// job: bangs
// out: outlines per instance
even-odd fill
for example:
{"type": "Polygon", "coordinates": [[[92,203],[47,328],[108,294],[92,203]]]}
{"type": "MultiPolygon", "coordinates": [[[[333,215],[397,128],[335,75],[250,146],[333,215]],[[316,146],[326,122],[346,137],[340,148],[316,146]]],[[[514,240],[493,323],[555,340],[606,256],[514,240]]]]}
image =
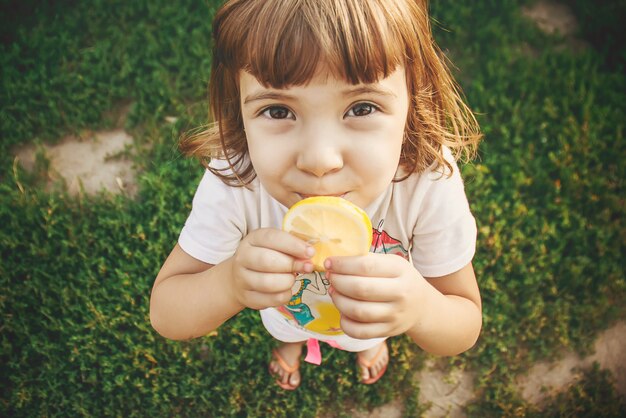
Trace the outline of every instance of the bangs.
{"type": "Polygon", "coordinates": [[[392,73],[400,65],[404,65],[407,58],[407,48],[406,30],[401,29],[402,14],[397,5],[381,5],[381,1],[351,0],[318,0],[312,1],[288,0],[248,1],[235,2],[219,16],[214,27],[214,32],[217,48],[214,55],[233,75],[242,69],[255,76],[262,84],[276,88],[284,88],[293,85],[304,85],[314,77],[321,65],[325,66],[332,76],[353,84],[376,82],[392,73]]]}
{"type": "Polygon", "coordinates": [[[180,149],[187,155],[197,156],[206,168],[231,187],[247,186],[257,176],[248,157],[248,146],[241,106],[239,82],[241,71],[247,71],[266,87],[280,89],[308,84],[319,72],[354,85],[375,83],[388,76],[400,66],[404,66],[408,91],[411,101],[399,165],[407,174],[396,181],[402,181],[415,172],[422,172],[435,163],[435,169],[451,167],[441,151],[445,145],[458,157],[472,158],[481,137],[476,119],[463,100],[462,94],[446,65],[445,58],[432,39],[427,0],[227,0],[217,12],[213,21],[213,51],[209,87],[210,125],[199,134],[181,138],[180,149]],[[232,172],[220,172],[207,164],[213,158],[225,158],[232,172]]]}

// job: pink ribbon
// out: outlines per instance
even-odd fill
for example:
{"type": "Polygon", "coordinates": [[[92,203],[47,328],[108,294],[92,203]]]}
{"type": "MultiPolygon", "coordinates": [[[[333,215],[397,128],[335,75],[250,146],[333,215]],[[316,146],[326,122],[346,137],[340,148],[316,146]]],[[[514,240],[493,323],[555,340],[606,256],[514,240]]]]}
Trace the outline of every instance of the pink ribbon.
{"type": "Polygon", "coordinates": [[[317,365],[320,365],[322,361],[322,357],[319,343],[320,342],[316,339],[311,338],[307,340],[307,355],[305,359],[306,362],[317,365]]]}
{"type": "MultiPolygon", "coordinates": [[[[307,340],[307,355],[305,361],[312,364],[319,365],[321,364],[322,360],[321,350],[319,340],[311,338],[307,340]]],[[[343,349],[336,341],[332,340],[323,341],[333,347],[339,349],[343,349]]]]}

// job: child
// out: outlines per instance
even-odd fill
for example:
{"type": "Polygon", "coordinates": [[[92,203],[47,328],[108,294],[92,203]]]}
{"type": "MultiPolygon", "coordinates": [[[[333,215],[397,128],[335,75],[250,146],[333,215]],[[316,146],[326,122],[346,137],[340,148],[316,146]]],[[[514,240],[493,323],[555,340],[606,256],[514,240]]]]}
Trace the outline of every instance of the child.
{"type": "Polygon", "coordinates": [[[463,103],[431,35],[426,0],[230,0],[218,11],[213,25],[215,45],[210,85],[211,110],[216,123],[205,132],[183,139],[181,149],[187,154],[199,157],[207,169],[194,197],[192,210],[174,248],[156,278],[151,298],[150,318],[155,330],[169,339],[187,339],[205,335],[245,308],[259,310],[265,328],[281,343],[273,353],[269,368],[281,388],[293,390],[300,384],[299,361],[304,342],[308,344],[307,360],[320,364],[319,340],[341,349],[356,352],[362,383],[374,383],[383,375],[390,360],[385,338],[405,333],[422,349],[440,355],[454,355],[473,347],[481,327],[481,301],[471,262],[475,251],[476,230],[455,158],[472,154],[479,139],[475,118],[463,103]],[[303,198],[318,195],[341,196],[365,210],[375,226],[371,253],[356,257],[329,257],[325,262],[326,273],[314,272],[310,259],[314,251],[307,243],[279,229],[286,210],[303,198]]]}

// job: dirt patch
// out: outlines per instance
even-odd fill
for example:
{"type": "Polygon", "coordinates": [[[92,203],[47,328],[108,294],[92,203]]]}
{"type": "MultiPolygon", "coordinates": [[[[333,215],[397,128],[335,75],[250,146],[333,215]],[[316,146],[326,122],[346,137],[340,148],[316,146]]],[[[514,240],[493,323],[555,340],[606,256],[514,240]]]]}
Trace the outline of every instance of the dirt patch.
{"type": "Polygon", "coordinates": [[[400,399],[398,399],[380,407],[376,408],[369,412],[365,412],[359,411],[357,412],[353,411],[351,415],[354,418],[400,418],[404,416],[403,412],[404,408],[404,402],[400,399]]]}
{"type": "MultiPolygon", "coordinates": [[[[517,382],[520,393],[525,400],[534,404],[540,404],[547,398],[577,383],[583,376],[584,371],[591,368],[594,362],[598,363],[602,369],[609,369],[615,379],[617,392],[626,398],[626,322],[619,322],[599,335],[594,345],[594,354],[584,358],[572,353],[564,353],[559,361],[538,363],[531,368],[526,375],[520,377],[517,382]]],[[[475,399],[474,373],[456,369],[446,373],[433,361],[429,361],[415,376],[420,386],[419,404],[431,406],[423,416],[427,418],[439,418],[444,417],[457,418],[466,417],[464,407],[475,399]]],[[[404,406],[401,398],[368,412],[354,413],[356,418],[396,418],[404,416],[404,406]]]]}
{"type": "Polygon", "coordinates": [[[564,36],[574,35],[578,27],[578,23],[576,18],[569,7],[561,3],[550,1],[539,1],[531,6],[522,8],[522,14],[535,22],[540,29],[547,33],[558,33],[564,36]]]}
{"type": "MultiPolygon", "coordinates": [[[[415,378],[419,383],[420,390],[419,401],[421,405],[428,405],[429,409],[422,415],[426,418],[439,418],[443,417],[454,418],[466,417],[463,409],[475,396],[473,383],[475,374],[458,369],[447,372],[442,371],[434,359],[426,362],[424,368],[415,374],[415,378]]],[[[403,399],[398,399],[368,412],[359,412],[352,415],[356,418],[399,418],[405,416],[403,399]]]]}
{"type": "Polygon", "coordinates": [[[68,136],[55,145],[44,145],[40,148],[32,145],[19,149],[16,153],[20,163],[26,170],[30,171],[35,167],[37,151],[42,152],[44,158],[48,163],[48,188],[60,181],[64,181],[70,194],[79,194],[82,190],[87,194],[96,194],[102,190],[106,190],[112,193],[125,193],[132,197],[136,194],[137,188],[132,163],[125,153],[133,143],[133,138],[120,128],[115,130],[96,132],[82,137],[68,136]]]}
{"type": "Polygon", "coordinates": [[[417,373],[416,378],[420,383],[420,391],[419,400],[421,404],[428,404],[431,406],[424,416],[430,418],[448,417],[452,418],[465,417],[463,409],[474,397],[474,374],[458,369],[446,373],[439,369],[434,362],[430,362],[421,371],[417,373]]]}
{"type": "Polygon", "coordinates": [[[626,398],[626,322],[619,322],[614,326],[600,334],[594,345],[594,354],[584,358],[572,353],[565,353],[560,360],[553,362],[541,362],[532,367],[526,375],[521,377],[518,381],[520,392],[525,400],[537,404],[581,379],[583,375],[583,371],[590,368],[594,362],[598,362],[601,368],[610,370],[616,381],[616,389],[622,396],[626,398]]]}
{"type": "MultiPolygon", "coordinates": [[[[530,6],[521,8],[522,15],[535,22],[539,29],[548,34],[557,34],[563,37],[563,43],[557,47],[557,50],[566,48],[574,52],[583,51],[589,48],[589,44],[576,36],[578,32],[579,23],[569,6],[565,4],[554,1],[541,0],[530,6]]],[[[528,51],[532,55],[536,55],[538,51],[528,51]]]]}

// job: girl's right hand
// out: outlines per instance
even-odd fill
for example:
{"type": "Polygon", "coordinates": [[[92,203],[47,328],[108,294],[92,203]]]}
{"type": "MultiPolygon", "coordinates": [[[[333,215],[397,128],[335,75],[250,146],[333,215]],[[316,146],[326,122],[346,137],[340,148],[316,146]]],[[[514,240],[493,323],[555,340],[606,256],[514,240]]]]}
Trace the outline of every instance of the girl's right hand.
{"type": "Polygon", "coordinates": [[[295,273],[308,273],[313,271],[313,265],[310,260],[315,252],[312,246],[300,239],[284,231],[270,228],[256,230],[248,234],[241,242],[232,260],[232,283],[235,297],[241,305],[257,310],[287,304],[292,296],[292,288],[295,282],[295,273]]]}

